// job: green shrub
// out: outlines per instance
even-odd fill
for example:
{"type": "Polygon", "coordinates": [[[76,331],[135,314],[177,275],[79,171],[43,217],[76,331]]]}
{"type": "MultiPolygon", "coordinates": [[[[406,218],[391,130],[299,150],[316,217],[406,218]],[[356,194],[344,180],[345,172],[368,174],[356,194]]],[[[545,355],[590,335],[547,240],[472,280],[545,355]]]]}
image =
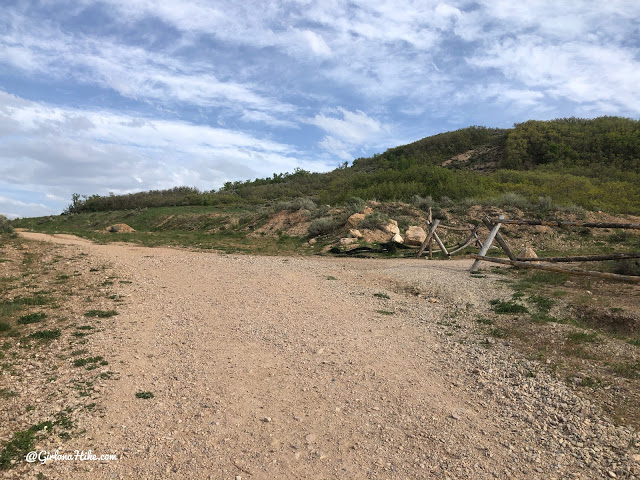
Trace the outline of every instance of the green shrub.
{"type": "Polygon", "coordinates": [[[413,195],[411,198],[411,202],[414,206],[423,210],[428,211],[429,208],[433,207],[434,203],[433,198],[430,196],[423,197],[419,195],[413,195]]]}
{"type": "Polygon", "coordinates": [[[490,199],[487,203],[494,206],[499,207],[513,207],[521,209],[527,208],[530,205],[528,199],[522,195],[514,192],[507,192],[497,197],[490,199]]]}
{"type": "Polygon", "coordinates": [[[543,211],[547,211],[552,209],[553,205],[552,197],[548,196],[539,196],[538,199],[538,208],[543,211]]]}
{"type": "Polygon", "coordinates": [[[630,232],[623,230],[616,230],[615,232],[609,235],[607,239],[609,243],[619,244],[628,242],[630,240],[634,237],[630,232]]]}
{"type": "Polygon", "coordinates": [[[12,226],[6,216],[2,215],[0,215],[0,233],[13,233],[14,231],[13,227],[12,226]]]}
{"type": "Polygon", "coordinates": [[[455,205],[455,202],[447,196],[442,196],[438,202],[441,207],[447,208],[451,207],[455,205]]]}
{"type": "Polygon", "coordinates": [[[633,259],[624,259],[620,260],[616,260],[608,262],[609,270],[614,273],[622,275],[635,276],[640,276],[640,261],[633,259]]]}
{"type": "Polygon", "coordinates": [[[365,217],[360,224],[359,227],[372,230],[378,229],[389,222],[389,218],[385,215],[379,212],[373,212],[365,217]]]}
{"type": "Polygon", "coordinates": [[[323,217],[315,219],[311,222],[308,228],[308,232],[310,236],[314,237],[330,233],[331,232],[338,228],[339,224],[334,218],[330,217],[323,217]]]}
{"type": "Polygon", "coordinates": [[[285,210],[291,212],[302,210],[307,210],[311,211],[316,209],[317,207],[316,203],[312,199],[305,197],[299,197],[293,199],[289,201],[278,202],[274,208],[276,212],[285,210]]]}

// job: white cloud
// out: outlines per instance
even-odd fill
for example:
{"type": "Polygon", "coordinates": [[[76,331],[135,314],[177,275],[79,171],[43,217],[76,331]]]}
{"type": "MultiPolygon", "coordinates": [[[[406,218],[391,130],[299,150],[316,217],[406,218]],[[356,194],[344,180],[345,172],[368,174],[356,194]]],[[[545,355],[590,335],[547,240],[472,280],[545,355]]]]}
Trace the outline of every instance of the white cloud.
{"type": "Polygon", "coordinates": [[[391,128],[361,111],[353,112],[338,106],[337,110],[333,108],[308,119],[307,122],[320,128],[328,134],[320,141],[319,146],[325,150],[332,153],[345,160],[353,159],[353,151],[368,145],[383,145],[390,141],[391,128]]]}
{"type": "Polygon", "coordinates": [[[28,216],[44,216],[59,213],[48,206],[41,203],[25,202],[9,197],[0,194],[0,215],[3,215],[11,219],[28,216]]]}
{"type": "MultiPolygon", "coordinates": [[[[34,196],[44,192],[43,197],[58,202],[60,198],[69,198],[72,192],[94,194],[121,193],[148,189],[167,188],[182,184],[195,186],[207,190],[221,186],[225,181],[270,176],[275,172],[292,171],[297,167],[313,170],[329,170],[333,165],[304,158],[291,146],[244,132],[168,120],[136,117],[107,111],[89,111],[59,107],[24,100],[0,91],[0,178],[14,187],[33,192],[34,196]],[[11,119],[11,130],[4,131],[3,127],[11,119]]],[[[28,206],[16,204],[24,210],[28,206]]]]}
{"type": "Polygon", "coordinates": [[[610,102],[620,110],[630,109],[640,113],[640,92],[637,87],[640,82],[640,63],[633,53],[616,48],[596,46],[580,42],[568,42],[556,45],[548,45],[539,37],[528,36],[496,42],[484,53],[468,60],[471,65],[484,68],[495,68],[502,72],[506,78],[516,80],[530,88],[544,89],[549,95],[579,103],[589,102],[610,102]]]}

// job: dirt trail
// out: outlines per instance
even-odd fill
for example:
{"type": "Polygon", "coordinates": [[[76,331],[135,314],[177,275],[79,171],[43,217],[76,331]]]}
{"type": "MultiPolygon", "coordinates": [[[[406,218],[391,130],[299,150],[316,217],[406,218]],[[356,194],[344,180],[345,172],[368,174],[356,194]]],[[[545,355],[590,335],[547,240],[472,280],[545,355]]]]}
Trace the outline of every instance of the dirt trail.
{"type": "Polygon", "coordinates": [[[101,388],[103,417],[85,426],[87,434],[58,445],[66,451],[91,449],[96,454],[118,454],[118,462],[52,462],[47,471],[65,478],[107,479],[198,478],[226,479],[325,478],[572,478],[601,478],[617,471],[633,478],[635,465],[621,449],[614,442],[629,442],[633,432],[614,428],[568,391],[562,383],[542,374],[528,378],[530,364],[501,342],[486,349],[474,331],[475,319],[485,311],[488,299],[507,294],[493,278],[475,279],[468,274],[469,261],[434,262],[240,256],[120,245],[94,245],[78,239],[22,233],[28,238],[64,243],[114,265],[121,278],[133,282],[122,287],[129,296],[110,330],[93,336],[93,344],[119,373],[119,379],[106,381],[101,388]],[[599,454],[574,455],[574,449],[590,449],[604,438],[599,454]],[[466,332],[465,342],[449,334],[445,324],[466,332]],[[138,391],[152,391],[154,398],[146,400],[134,396],[138,391]]]}

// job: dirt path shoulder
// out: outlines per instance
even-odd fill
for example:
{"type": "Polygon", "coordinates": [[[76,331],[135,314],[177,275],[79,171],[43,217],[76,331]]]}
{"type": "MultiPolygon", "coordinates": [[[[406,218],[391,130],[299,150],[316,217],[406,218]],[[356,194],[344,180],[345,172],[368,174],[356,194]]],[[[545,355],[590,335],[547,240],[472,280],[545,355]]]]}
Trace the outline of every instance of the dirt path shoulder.
{"type": "MultiPolygon", "coordinates": [[[[521,357],[505,342],[488,343],[476,327],[476,319],[486,311],[489,299],[508,295],[491,275],[479,280],[468,275],[469,261],[361,260],[349,259],[241,256],[117,245],[96,245],[57,235],[46,240],[69,245],[115,266],[128,298],[109,328],[91,338],[120,376],[101,385],[101,415],[87,422],[82,436],[43,446],[48,451],[92,450],[96,454],[117,454],[118,461],[30,464],[28,473],[67,478],[107,479],[198,478],[226,479],[323,478],[637,478],[639,465],[632,457],[638,437],[630,428],[612,426],[588,401],[579,398],[541,367],[521,357]],[[153,398],[136,398],[141,392],[152,392],[153,398]]],[[[43,240],[43,235],[22,233],[27,238],[43,240]]]]}

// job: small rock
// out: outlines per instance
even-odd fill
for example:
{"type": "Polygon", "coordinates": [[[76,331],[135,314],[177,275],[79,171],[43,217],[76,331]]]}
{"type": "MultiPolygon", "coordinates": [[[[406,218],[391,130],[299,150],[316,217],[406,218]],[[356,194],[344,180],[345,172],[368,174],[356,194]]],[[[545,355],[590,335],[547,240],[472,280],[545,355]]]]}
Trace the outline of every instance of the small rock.
{"type": "Polygon", "coordinates": [[[451,418],[456,419],[454,420],[459,420],[460,418],[460,416],[456,413],[455,412],[451,414],[451,418]]]}
{"type": "Polygon", "coordinates": [[[617,475],[612,471],[608,471],[607,473],[610,478],[617,478],[617,475]]]}
{"type": "Polygon", "coordinates": [[[268,423],[272,421],[272,418],[270,417],[264,417],[262,420],[263,422],[268,423]]]}

